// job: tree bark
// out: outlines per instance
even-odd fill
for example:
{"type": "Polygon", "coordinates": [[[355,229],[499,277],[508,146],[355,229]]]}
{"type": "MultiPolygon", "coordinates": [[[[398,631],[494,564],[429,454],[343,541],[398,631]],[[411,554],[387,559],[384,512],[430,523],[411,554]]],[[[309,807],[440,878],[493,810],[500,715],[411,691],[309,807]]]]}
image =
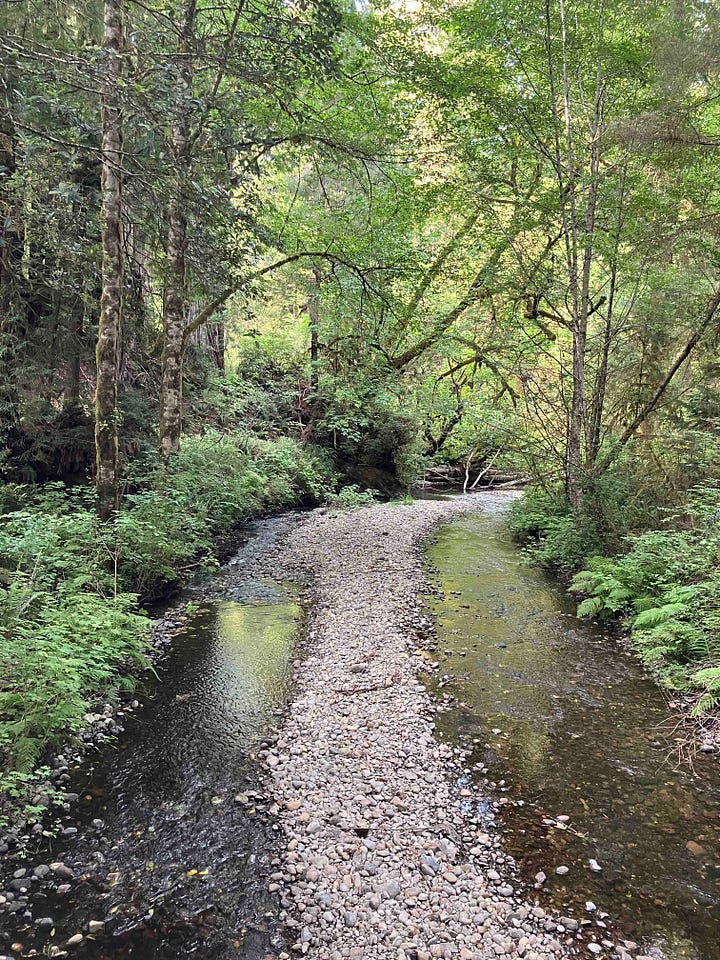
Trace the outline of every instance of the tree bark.
{"type": "Polygon", "coordinates": [[[71,330],[68,339],[68,351],[69,355],[66,382],[63,401],[63,409],[68,410],[76,408],[80,405],[81,355],[83,324],[83,313],[84,303],[75,304],[72,320],[71,330]]]}
{"type": "MultiPolygon", "coordinates": [[[[493,274],[512,240],[506,238],[503,243],[498,245],[485,263],[480,269],[464,295],[453,308],[434,322],[427,333],[405,351],[390,358],[389,363],[393,369],[401,371],[441,339],[468,308],[488,298],[491,294],[493,274]]],[[[508,237],[513,236],[512,227],[508,227],[508,237]]]]}
{"type": "MultiPolygon", "coordinates": [[[[579,96],[589,121],[589,180],[586,185],[578,182],[579,167],[574,142],[573,92],[571,88],[566,6],[564,0],[559,0],[561,59],[561,89],[563,145],[555,125],[555,163],[568,273],[568,298],[572,321],[572,387],[566,439],[566,494],[575,514],[582,512],[586,477],[589,434],[586,374],[587,357],[588,321],[593,310],[590,294],[590,282],[595,250],[596,216],[600,179],[601,143],[604,91],[601,49],[604,27],[603,1],[599,6],[598,43],[594,97],[591,107],[586,106],[581,88],[579,96]],[[584,210],[579,208],[586,196],[584,210]]],[[[550,4],[546,1],[546,43],[552,110],[556,102],[556,85],[552,54],[552,36],[550,4]]]]}
{"type": "Polygon", "coordinates": [[[182,426],[182,385],[184,348],[186,265],[186,223],[181,204],[173,201],[168,213],[168,275],[163,303],[163,341],[161,399],[159,436],[161,458],[166,459],[171,454],[178,451],[182,426]]]}
{"type": "MultiPolygon", "coordinates": [[[[16,171],[17,135],[14,118],[15,98],[15,62],[9,57],[4,60],[0,74],[0,467],[5,456],[20,438],[20,399],[18,385],[18,371],[23,337],[19,319],[26,287],[22,273],[23,241],[23,224],[18,202],[15,196],[13,180],[16,171]]],[[[0,18],[0,30],[5,26],[0,18]]]]}
{"type": "Polygon", "coordinates": [[[98,516],[102,520],[108,520],[118,507],[119,475],[117,404],[118,365],[122,318],[123,257],[122,238],[122,169],[123,155],[122,116],[118,98],[118,82],[121,78],[122,20],[122,0],[105,0],[103,47],[108,58],[102,106],[102,289],[96,353],[97,369],[95,404],[96,483],[98,516]]]}
{"type": "Polygon", "coordinates": [[[322,277],[321,271],[316,265],[312,269],[313,279],[307,304],[308,316],[310,324],[310,389],[313,396],[317,394],[319,382],[318,376],[319,348],[320,297],[322,277]]]}
{"type": "Polygon", "coordinates": [[[163,303],[163,342],[159,449],[163,461],[179,450],[182,422],[183,363],[186,337],[187,267],[187,220],[185,210],[185,186],[190,160],[190,129],[188,101],[192,94],[193,74],[191,64],[192,42],[195,32],[197,13],[197,0],[188,0],[178,41],[177,92],[176,112],[172,136],[172,143],[175,172],[172,197],[168,205],[167,273],[163,303]]]}

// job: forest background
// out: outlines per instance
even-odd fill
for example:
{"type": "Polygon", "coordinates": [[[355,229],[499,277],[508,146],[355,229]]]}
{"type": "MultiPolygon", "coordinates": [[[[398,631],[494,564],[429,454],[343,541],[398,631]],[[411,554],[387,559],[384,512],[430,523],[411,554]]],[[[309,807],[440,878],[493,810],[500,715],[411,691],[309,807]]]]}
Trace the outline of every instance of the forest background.
{"type": "Polygon", "coordinates": [[[703,714],[720,703],[719,367],[716,355],[720,317],[720,14],[716,2],[561,0],[353,3],[337,0],[13,1],[0,4],[0,762],[5,795],[20,795],[42,753],[79,724],[93,696],[125,682],[128,660],[143,658],[150,623],[141,606],[215,561],[216,537],[254,514],[325,501],[352,507],[377,495],[397,496],[440,464],[469,477],[520,476],[531,484],[511,523],[538,561],[574,577],[582,614],[619,620],[658,679],[703,714]]]}

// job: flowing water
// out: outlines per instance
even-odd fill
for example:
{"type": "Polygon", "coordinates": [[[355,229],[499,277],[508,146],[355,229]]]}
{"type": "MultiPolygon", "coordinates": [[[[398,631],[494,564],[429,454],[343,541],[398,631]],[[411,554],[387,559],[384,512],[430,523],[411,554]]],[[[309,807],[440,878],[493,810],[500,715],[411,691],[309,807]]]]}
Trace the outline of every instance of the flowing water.
{"type": "MultiPolygon", "coordinates": [[[[541,572],[526,565],[504,530],[510,496],[481,494],[485,511],[444,525],[428,554],[444,598],[431,603],[437,618],[442,679],[434,685],[444,707],[438,718],[439,735],[473,745],[473,762],[483,765],[497,789],[506,844],[528,884],[540,869],[548,875],[537,896],[577,918],[608,924],[608,938],[629,937],[661,947],[669,960],[720,960],[720,767],[716,758],[697,756],[694,771],[675,762],[674,734],[665,703],[631,656],[593,626],[577,622],[564,592],[541,572]]],[[[38,845],[26,868],[63,858],[78,877],[63,894],[54,885],[34,884],[30,917],[21,909],[0,919],[0,953],[59,955],[68,939],[81,932],[85,938],[69,952],[86,960],[181,960],[185,958],[259,960],[277,940],[278,904],[266,885],[276,851],[275,825],[263,799],[257,751],[281,718],[290,689],[293,644],[301,614],[294,588],[265,577],[291,519],[252,524],[247,542],[227,569],[200,589],[197,612],[177,630],[169,656],[160,663],[160,682],[146,682],[140,698],[144,703],[117,744],[107,746],[75,772],[72,787],[81,796],[65,823],[78,829],[77,838],[38,845]],[[88,933],[89,920],[104,921],[104,928],[88,933]],[[52,917],[52,928],[35,922],[52,917]]]]}
{"type": "Polygon", "coordinates": [[[693,768],[678,763],[676,733],[665,702],[633,657],[596,627],[576,620],[573,606],[561,589],[540,571],[529,566],[506,532],[505,516],[512,497],[500,494],[482,494],[483,511],[444,525],[427,553],[443,598],[429,602],[437,620],[440,679],[433,684],[439,698],[453,696],[436,721],[441,736],[473,746],[472,762],[487,767],[487,776],[498,785],[505,842],[526,882],[542,871],[548,876],[538,893],[543,905],[552,905],[577,918],[608,924],[608,939],[624,937],[660,948],[669,959],[720,960],[720,765],[717,758],[698,754],[693,768]],[[569,867],[566,875],[556,875],[556,867],[569,867]]]}
{"type": "Polygon", "coordinates": [[[29,865],[63,858],[79,877],[63,895],[40,886],[30,902],[34,917],[51,917],[54,929],[23,921],[22,913],[0,920],[0,954],[14,941],[26,956],[34,949],[51,952],[79,932],[86,938],[70,949],[73,956],[101,960],[173,960],[197,956],[214,960],[261,958],[276,937],[277,901],[266,889],[276,847],[273,820],[265,811],[256,752],[280,720],[289,694],[292,651],[301,613],[293,587],[261,577],[238,575],[238,569],[273,550],[288,521],[283,519],[251,525],[248,543],[225,572],[211,582],[210,593],[226,599],[198,599],[197,611],[177,629],[168,657],[159,665],[160,682],[146,682],[140,696],[144,703],[117,744],[102,748],[94,764],[86,761],[74,775],[72,788],[81,796],[66,823],[77,826],[77,838],[38,852],[29,865]],[[89,920],[105,922],[105,928],[87,935],[89,920]]]}

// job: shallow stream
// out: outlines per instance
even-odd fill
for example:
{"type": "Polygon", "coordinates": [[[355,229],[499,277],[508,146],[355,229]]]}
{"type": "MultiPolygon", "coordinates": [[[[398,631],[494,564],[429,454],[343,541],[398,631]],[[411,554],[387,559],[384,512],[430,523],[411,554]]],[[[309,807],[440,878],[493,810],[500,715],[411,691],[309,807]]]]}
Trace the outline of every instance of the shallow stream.
{"type": "Polygon", "coordinates": [[[693,768],[678,762],[677,733],[666,704],[633,657],[593,625],[576,620],[573,605],[558,585],[527,563],[506,532],[505,516],[512,498],[501,494],[482,494],[483,511],[443,525],[427,554],[443,598],[429,603],[437,619],[439,678],[433,685],[438,698],[449,697],[436,722],[441,736],[473,746],[472,763],[486,767],[482,774],[498,785],[506,847],[516,859],[521,875],[532,887],[540,870],[548,877],[538,890],[543,905],[554,905],[575,918],[608,925],[607,939],[627,938],[660,948],[668,959],[720,960],[720,765],[716,756],[696,755],[693,768]]]}
{"type": "Polygon", "coordinates": [[[294,587],[257,575],[251,566],[260,558],[271,556],[292,517],[250,524],[245,545],[221,575],[201,585],[194,612],[176,627],[169,653],[158,665],[159,680],[148,678],[137,693],[144,703],[120,739],[87,759],[73,775],[71,787],[79,795],[64,828],[77,831],[77,836],[52,841],[50,851],[41,847],[27,863],[28,875],[36,864],[61,859],[77,876],[65,893],[33,883],[30,919],[22,912],[0,918],[0,953],[22,944],[12,955],[55,954],[71,940],[71,956],[101,960],[175,960],[196,956],[216,960],[257,960],[265,955],[277,935],[277,898],[267,890],[276,844],[273,818],[266,813],[257,751],[281,719],[289,692],[293,648],[301,614],[294,587]],[[54,924],[37,924],[45,916],[54,924]],[[90,920],[102,925],[89,930],[90,920]]]}
{"type": "MultiPolygon", "coordinates": [[[[479,788],[474,796],[469,778],[459,784],[481,816],[494,816],[483,780],[494,782],[506,846],[530,888],[541,870],[547,877],[534,892],[544,904],[599,928],[614,943],[629,938],[661,949],[667,960],[720,960],[720,765],[715,757],[698,755],[693,769],[677,763],[676,735],[666,704],[630,654],[592,625],[578,622],[562,589],[527,563],[505,532],[505,515],[512,498],[501,494],[478,494],[484,511],[443,525],[428,553],[443,599],[430,601],[438,626],[438,735],[472,746],[479,788]]],[[[25,865],[28,872],[60,859],[76,874],[66,889],[33,880],[28,905],[20,893],[0,919],[0,954],[76,956],[91,960],[180,960],[196,956],[212,960],[258,960],[279,945],[277,896],[268,891],[277,830],[263,795],[258,751],[280,722],[287,702],[301,610],[295,588],[271,577],[292,517],[251,524],[246,542],[230,565],[196,591],[197,608],[188,620],[177,622],[170,652],[139,694],[143,704],[118,742],[102,748],[74,772],[71,787],[80,795],[64,822],[71,835],[38,846],[25,865]]]]}

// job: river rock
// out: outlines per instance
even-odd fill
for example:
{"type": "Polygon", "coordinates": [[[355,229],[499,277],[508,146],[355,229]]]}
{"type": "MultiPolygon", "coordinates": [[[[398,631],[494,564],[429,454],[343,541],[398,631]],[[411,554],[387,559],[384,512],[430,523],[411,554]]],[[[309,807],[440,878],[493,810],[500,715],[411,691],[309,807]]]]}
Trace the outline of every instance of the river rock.
{"type": "MultiPolygon", "coordinates": [[[[314,512],[292,531],[277,562],[287,574],[312,579],[314,602],[306,623],[305,658],[293,663],[299,684],[274,748],[273,760],[265,759],[270,791],[277,806],[286,844],[283,863],[276,872],[296,950],[315,960],[482,960],[516,955],[532,960],[566,956],[569,950],[551,935],[556,927],[543,910],[519,898],[506,878],[514,875],[514,864],[500,849],[497,831],[470,817],[468,800],[494,804],[478,784],[468,782],[463,751],[434,738],[433,702],[417,680],[419,633],[432,629],[419,596],[426,586],[419,546],[435,524],[476,504],[471,498],[450,501],[426,501],[410,505],[378,505],[351,512],[314,512]],[[331,912],[319,897],[326,883],[336,898],[331,912]],[[307,928],[311,939],[298,938],[297,930],[307,928]],[[507,916],[512,912],[518,926],[509,928],[507,916]]],[[[422,657],[425,670],[438,669],[435,659],[422,657]]]]}

